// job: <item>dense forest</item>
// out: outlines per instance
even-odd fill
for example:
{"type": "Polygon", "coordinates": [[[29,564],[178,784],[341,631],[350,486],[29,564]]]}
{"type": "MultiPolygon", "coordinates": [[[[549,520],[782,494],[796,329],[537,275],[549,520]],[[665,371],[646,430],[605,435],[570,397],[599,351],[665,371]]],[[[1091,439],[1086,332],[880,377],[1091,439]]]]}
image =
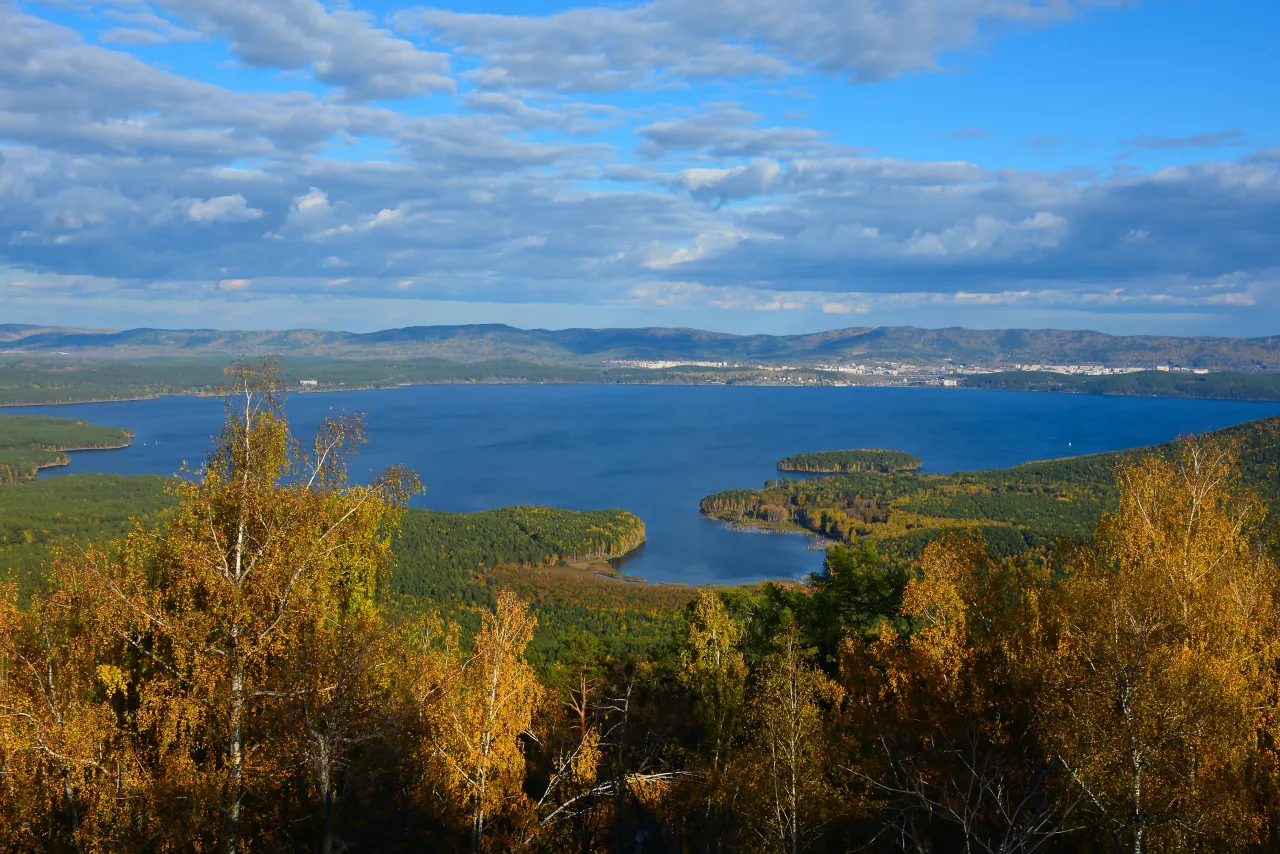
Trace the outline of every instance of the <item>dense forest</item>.
{"type": "MultiPolygon", "coordinates": [[[[1138,457],[1173,453],[1177,442],[1153,448],[1028,463],[1008,469],[937,475],[910,473],[857,473],[812,479],[769,481],[763,489],[727,490],[704,498],[700,507],[706,516],[733,524],[810,531],[840,542],[873,541],[882,555],[903,558],[919,557],[926,544],[953,529],[971,529],[981,534],[994,553],[1005,557],[1026,552],[1045,556],[1053,542],[1063,537],[1087,538],[1104,511],[1113,508],[1120,494],[1114,478],[1118,467],[1138,457]]],[[[1280,510],[1280,417],[1273,417],[1218,431],[1213,437],[1238,449],[1246,482],[1274,508],[1280,510]]]]}
{"type": "MultiPolygon", "coordinates": [[[[271,367],[235,366],[226,424],[203,470],[171,485],[171,505],[112,540],[56,554],[40,588],[25,602],[11,583],[0,594],[0,847],[36,851],[173,851],[888,852],[1275,851],[1280,829],[1276,710],[1280,705],[1280,574],[1257,468],[1275,464],[1275,421],[1114,457],[1108,469],[1080,460],[1035,464],[1015,477],[1022,487],[1105,495],[1097,523],[1041,560],[996,556],[972,525],[944,533],[908,560],[884,559],[869,540],[829,548],[823,570],[803,585],[692,591],[649,605],[667,610],[671,623],[641,647],[609,648],[610,623],[567,628],[535,667],[535,596],[564,605],[579,581],[521,592],[519,565],[485,571],[515,583],[451,608],[400,608],[392,591],[407,500],[421,488],[413,472],[392,467],[367,486],[346,481],[346,458],[365,440],[361,420],[345,416],[322,425],[313,442],[293,443],[271,367]]],[[[516,510],[509,517],[556,538],[584,525],[621,538],[634,531],[612,515],[532,522],[516,510]]],[[[596,578],[602,606],[640,585],[596,578]]],[[[481,570],[470,558],[436,566],[481,570]]],[[[902,481],[920,475],[848,475],[902,481]]]]}
{"type": "Polygon", "coordinates": [[[40,468],[67,464],[69,458],[62,452],[72,450],[118,448],[127,446],[132,438],[130,432],[120,429],[93,425],[87,422],[70,419],[20,415],[0,415],[0,486],[34,478],[40,468]]]}
{"type": "Polygon", "coordinates": [[[390,601],[407,612],[434,611],[458,620],[466,634],[479,626],[479,608],[493,606],[502,588],[518,589],[538,622],[527,658],[542,670],[555,660],[567,642],[584,631],[597,638],[601,649],[620,654],[647,648],[669,635],[677,611],[694,596],[689,587],[634,584],[619,576],[606,561],[644,545],[644,522],[624,510],[607,510],[579,512],[547,507],[518,506],[468,514],[413,509],[406,511],[390,544],[396,561],[389,580],[390,601]]]}
{"type": "Polygon", "coordinates": [[[413,595],[426,591],[434,580],[462,573],[484,572],[499,565],[527,567],[561,564],[582,564],[618,558],[643,544],[646,535],[643,521],[622,509],[579,512],[539,506],[517,506],[466,514],[424,510],[412,511],[400,526],[393,544],[397,554],[414,556],[412,570],[402,569],[395,582],[395,592],[413,595]]]}
{"type": "Polygon", "coordinates": [[[1280,400],[1280,373],[1258,373],[1220,372],[1197,374],[1181,371],[1146,370],[1131,373],[1100,376],[1072,375],[1040,371],[1011,371],[966,376],[963,383],[966,388],[1036,391],[1070,392],[1092,394],[1267,401],[1280,400]]]}
{"type": "Polygon", "coordinates": [[[76,474],[0,487],[0,583],[11,582],[24,602],[42,585],[46,571],[58,550],[78,550],[94,542],[103,543],[120,538],[136,526],[147,526],[164,518],[165,512],[177,504],[177,498],[171,494],[169,479],[159,477],[92,474],[76,474]]]}
{"type": "Polygon", "coordinates": [[[922,463],[921,458],[901,451],[878,449],[859,449],[815,452],[791,455],[779,460],[777,470],[816,473],[838,473],[869,472],[892,473],[919,469],[922,463]]]}

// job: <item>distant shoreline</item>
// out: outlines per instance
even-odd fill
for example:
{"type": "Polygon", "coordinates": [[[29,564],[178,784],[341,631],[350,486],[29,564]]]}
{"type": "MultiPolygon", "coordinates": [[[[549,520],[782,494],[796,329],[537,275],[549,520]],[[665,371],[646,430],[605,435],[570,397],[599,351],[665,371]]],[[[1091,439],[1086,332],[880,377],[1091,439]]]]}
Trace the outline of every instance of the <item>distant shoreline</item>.
{"type": "MultiPolygon", "coordinates": [[[[509,378],[450,379],[386,384],[350,385],[309,388],[287,387],[285,391],[291,394],[312,394],[384,390],[428,386],[505,385],[606,386],[614,385],[676,387],[788,388],[799,389],[830,388],[855,389],[934,389],[950,391],[996,391],[1085,395],[1107,397],[1129,397],[1264,403],[1280,401],[1280,396],[1236,397],[1189,394],[1165,394],[1123,389],[1109,390],[1064,386],[1047,388],[1030,385],[1025,387],[975,386],[968,385],[948,386],[917,382],[878,382],[805,384],[781,382],[753,382],[729,383],[718,381],[700,381],[691,378],[681,381],[657,380],[652,381],[618,380],[585,381],[580,379],[531,379],[509,378]]],[[[155,394],[37,401],[0,401],[0,408],[21,408],[149,401],[167,397],[199,398],[221,396],[217,391],[193,390],[189,391],[169,391],[155,394]]]]}

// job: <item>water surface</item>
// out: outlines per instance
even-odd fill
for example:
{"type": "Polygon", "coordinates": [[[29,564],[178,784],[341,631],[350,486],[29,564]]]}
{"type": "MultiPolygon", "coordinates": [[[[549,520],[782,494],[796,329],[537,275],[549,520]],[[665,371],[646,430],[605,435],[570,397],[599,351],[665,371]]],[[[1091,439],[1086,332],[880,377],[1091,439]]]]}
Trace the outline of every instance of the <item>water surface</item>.
{"type": "MultiPolygon", "coordinates": [[[[1182,434],[1219,428],[1280,412],[1280,403],[1270,403],[942,389],[729,387],[569,385],[449,385],[355,392],[294,394],[287,406],[296,430],[308,434],[330,412],[364,412],[371,440],[352,469],[361,480],[393,462],[404,462],[419,472],[429,491],[414,504],[449,511],[473,511],[521,503],[581,509],[620,507],[635,513],[647,523],[648,544],[621,563],[624,571],[655,581],[738,582],[768,577],[800,577],[820,567],[822,556],[803,535],[737,533],[698,516],[699,499],[720,489],[757,487],[776,474],[776,460],[791,453],[857,447],[895,448],[922,456],[927,473],[1002,467],[1032,460],[1121,449],[1166,441],[1182,434]]],[[[200,465],[223,418],[220,400],[169,396],[155,400],[4,409],[85,419],[134,431],[135,443],[127,449],[71,453],[72,463],[45,476],[76,472],[173,475],[183,464],[200,465]]]]}

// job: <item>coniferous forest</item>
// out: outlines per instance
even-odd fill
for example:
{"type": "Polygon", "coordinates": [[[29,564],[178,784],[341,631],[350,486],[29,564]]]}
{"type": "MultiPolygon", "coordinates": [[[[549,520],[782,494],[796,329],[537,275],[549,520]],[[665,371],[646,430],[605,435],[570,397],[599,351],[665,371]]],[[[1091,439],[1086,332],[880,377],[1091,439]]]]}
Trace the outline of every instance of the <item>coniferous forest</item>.
{"type": "Polygon", "coordinates": [[[86,422],[36,416],[20,416],[2,415],[0,419],[0,485],[11,484],[34,478],[40,468],[67,464],[68,459],[63,451],[76,450],[118,448],[126,446],[131,438],[127,431],[93,425],[86,422]]]}
{"type": "MultiPolygon", "coordinates": [[[[407,549],[448,519],[406,516],[406,502],[422,488],[413,472],[393,467],[368,486],[347,481],[346,461],[366,438],[359,418],[332,419],[304,441],[291,435],[272,366],[232,368],[226,421],[204,468],[164,487],[152,514],[127,520],[106,513],[101,535],[52,546],[27,587],[8,581],[0,598],[0,848],[18,851],[1092,852],[1271,851],[1280,841],[1280,757],[1277,753],[1280,627],[1276,529],[1266,513],[1274,485],[1257,479],[1278,447],[1268,423],[1090,463],[1048,463],[930,482],[908,474],[858,474],[766,490],[781,524],[837,499],[854,528],[828,550],[824,570],[802,585],[662,590],[609,579],[536,585],[522,567],[603,556],[644,533],[617,513],[545,517],[527,507],[470,521],[488,531],[523,531],[546,547],[498,567],[484,555],[407,549]],[[876,534],[898,516],[978,524],[932,524],[913,550],[876,534]],[[1035,549],[1004,550],[985,535],[996,528],[1047,531],[1035,549]],[[455,578],[431,596],[409,587],[455,578]],[[539,620],[559,622],[539,647],[539,620]]],[[[744,493],[710,509],[732,514],[756,499],[744,493]]],[[[88,502],[76,520],[96,519],[88,502]]]]}

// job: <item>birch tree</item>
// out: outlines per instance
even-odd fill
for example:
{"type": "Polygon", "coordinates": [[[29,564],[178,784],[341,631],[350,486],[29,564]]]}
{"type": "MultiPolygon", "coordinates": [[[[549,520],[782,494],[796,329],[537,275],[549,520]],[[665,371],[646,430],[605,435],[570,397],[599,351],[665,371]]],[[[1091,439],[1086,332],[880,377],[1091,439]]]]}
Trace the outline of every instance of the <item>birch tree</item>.
{"type": "Polygon", "coordinates": [[[28,609],[19,610],[13,588],[0,589],[0,842],[32,850],[103,850],[116,847],[129,838],[133,823],[149,812],[147,780],[129,738],[117,725],[127,698],[123,674],[95,629],[95,604],[73,577],[55,585],[51,593],[36,596],[28,609]]]}
{"type": "Polygon", "coordinates": [[[732,835],[732,804],[736,791],[735,782],[728,774],[740,736],[748,670],[742,649],[743,627],[732,617],[717,592],[702,589],[693,605],[687,632],[679,655],[678,676],[681,683],[693,698],[695,711],[703,733],[702,757],[704,775],[700,821],[695,822],[713,850],[720,850],[732,835]]]}
{"type": "Polygon", "coordinates": [[[425,700],[428,750],[451,807],[466,820],[472,852],[490,850],[497,818],[519,819],[532,807],[522,790],[525,774],[525,758],[521,738],[529,731],[544,692],[524,654],[537,622],[523,602],[510,590],[500,591],[494,611],[484,613],[471,655],[442,671],[425,700]]]}
{"type": "Polygon", "coordinates": [[[1255,501],[1238,493],[1235,461],[1230,449],[1206,440],[1186,440],[1173,458],[1150,457],[1120,469],[1120,507],[1100,522],[1093,548],[1082,550],[1073,561],[1050,627],[1043,668],[1048,675],[1042,703],[1050,723],[1046,736],[1117,849],[1137,853],[1246,843],[1259,837],[1263,820],[1244,784],[1265,722],[1263,711],[1275,705],[1273,669],[1276,649],[1275,568],[1252,543],[1260,512],[1255,501]]]}
{"type": "Polygon", "coordinates": [[[290,435],[276,366],[268,362],[255,366],[239,364],[230,369],[226,422],[204,467],[176,487],[180,502],[169,525],[158,535],[136,529],[115,558],[83,560],[81,575],[104,603],[104,630],[127,648],[131,660],[137,734],[148,745],[160,792],[169,792],[193,826],[171,823],[180,833],[218,839],[218,847],[231,854],[243,848],[246,797],[256,793],[267,798],[280,779],[281,751],[287,740],[279,730],[282,705],[329,692],[332,683],[323,678],[294,685],[282,677],[299,671],[281,664],[298,650],[297,639],[315,637],[314,628],[340,611],[369,611],[389,562],[388,525],[418,482],[409,472],[393,468],[366,487],[348,484],[347,461],[365,438],[361,419],[350,417],[326,420],[309,449],[301,447],[290,435]]]}
{"type": "Polygon", "coordinates": [[[806,850],[821,829],[824,819],[833,811],[835,791],[828,781],[828,713],[840,701],[841,689],[808,661],[813,651],[802,647],[798,627],[791,623],[777,640],[778,650],[764,661],[758,683],[748,705],[747,718],[752,734],[736,770],[747,783],[747,820],[752,832],[751,847],[758,851],[794,854],[806,850]]]}

